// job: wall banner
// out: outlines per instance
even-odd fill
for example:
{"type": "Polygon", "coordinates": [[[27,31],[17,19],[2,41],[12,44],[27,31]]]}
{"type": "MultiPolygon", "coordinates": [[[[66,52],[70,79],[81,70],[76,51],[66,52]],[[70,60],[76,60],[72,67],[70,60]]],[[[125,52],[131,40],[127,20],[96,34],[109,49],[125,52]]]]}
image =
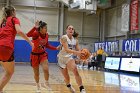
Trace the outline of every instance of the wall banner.
{"type": "Polygon", "coordinates": [[[119,41],[106,41],[104,42],[95,42],[94,47],[95,52],[96,51],[97,51],[101,46],[103,50],[104,48],[104,51],[109,52],[119,51],[119,41]]]}
{"type": "Polygon", "coordinates": [[[122,6],[122,10],[121,23],[121,31],[126,31],[124,32],[129,31],[129,15],[130,11],[129,13],[130,9],[129,4],[123,4],[122,6]]]}
{"type": "Polygon", "coordinates": [[[138,0],[132,0],[130,7],[130,29],[131,31],[138,30],[138,0]]]}
{"type": "Polygon", "coordinates": [[[140,51],[140,39],[130,39],[126,40],[123,40],[122,49],[122,51],[127,51],[136,52],[140,51]]]}

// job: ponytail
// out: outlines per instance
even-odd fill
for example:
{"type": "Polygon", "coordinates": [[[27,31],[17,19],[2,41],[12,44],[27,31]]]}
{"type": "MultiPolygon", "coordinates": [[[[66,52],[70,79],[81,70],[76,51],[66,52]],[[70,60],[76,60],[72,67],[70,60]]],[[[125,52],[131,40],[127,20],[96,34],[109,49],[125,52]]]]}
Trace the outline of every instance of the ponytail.
{"type": "Polygon", "coordinates": [[[13,15],[13,13],[15,10],[16,9],[12,6],[6,6],[2,8],[3,14],[4,19],[5,18],[13,15]]]}
{"type": "Polygon", "coordinates": [[[42,30],[40,29],[43,28],[44,26],[48,26],[46,25],[48,24],[42,21],[40,21],[39,24],[38,31],[42,30]]]}

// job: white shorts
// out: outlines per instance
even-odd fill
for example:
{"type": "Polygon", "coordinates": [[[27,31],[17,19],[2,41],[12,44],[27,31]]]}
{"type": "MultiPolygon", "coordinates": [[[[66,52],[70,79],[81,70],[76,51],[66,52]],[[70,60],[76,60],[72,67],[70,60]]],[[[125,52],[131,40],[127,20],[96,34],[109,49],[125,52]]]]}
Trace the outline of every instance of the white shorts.
{"type": "Polygon", "coordinates": [[[58,57],[58,65],[62,68],[66,68],[66,66],[69,61],[69,60],[73,59],[72,55],[71,57],[58,57]]]}

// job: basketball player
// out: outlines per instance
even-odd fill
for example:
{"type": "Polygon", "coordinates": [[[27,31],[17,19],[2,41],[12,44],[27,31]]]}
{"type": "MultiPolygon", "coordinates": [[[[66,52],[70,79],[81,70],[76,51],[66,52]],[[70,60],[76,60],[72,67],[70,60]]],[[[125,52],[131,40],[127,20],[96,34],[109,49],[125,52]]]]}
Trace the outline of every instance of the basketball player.
{"type": "Polygon", "coordinates": [[[45,82],[46,83],[44,83],[47,88],[49,87],[48,81],[49,77],[48,61],[48,55],[46,51],[46,47],[47,48],[54,50],[58,50],[59,48],[58,46],[57,48],[50,45],[48,41],[47,25],[46,23],[41,21],[39,23],[37,20],[36,25],[36,26],[31,29],[27,34],[28,37],[32,37],[32,41],[34,44],[34,48],[32,49],[31,56],[31,65],[33,69],[34,73],[34,78],[36,83],[37,89],[36,93],[37,92],[41,92],[39,81],[39,63],[42,66],[44,74],[45,82]]]}
{"type": "Polygon", "coordinates": [[[70,90],[73,93],[75,93],[75,90],[70,83],[70,77],[68,73],[68,69],[73,72],[74,75],[77,83],[79,87],[80,91],[80,93],[86,93],[86,92],[82,83],[82,81],[81,77],[78,72],[73,56],[76,55],[80,56],[81,54],[80,50],[79,52],[79,47],[78,40],[73,37],[74,29],[72,25],[68,25],[66,29],[66,35],[63,35],[61,39],[60,40],[60,41],[62,45],[62,51],[61,49],[58,55],[58,63],[60,67],[62,74],[63,74],[66,85],[70,90]]]}
{"type": "Polygon", "coordinates": [[[5,75],[4,73],[4,75],[0,81],[0,93],[3,93],[3,89],[4,87],[8,82],[12,76],[14,72],[14,65],[15,67],[14,58],[14,53],[13,55],[14,49],[14,42],[16,34],[18,34],[22,37],[33,47],[33,45],[26,35],[23,33],[20,27],[20,22],[18,18],[16,18],[16,11],[14,7],[12,6],[7,6],[2,8],[3,12],[3,18],[0,22],[0,64],[3,66],[4,70],[5,75]]]}

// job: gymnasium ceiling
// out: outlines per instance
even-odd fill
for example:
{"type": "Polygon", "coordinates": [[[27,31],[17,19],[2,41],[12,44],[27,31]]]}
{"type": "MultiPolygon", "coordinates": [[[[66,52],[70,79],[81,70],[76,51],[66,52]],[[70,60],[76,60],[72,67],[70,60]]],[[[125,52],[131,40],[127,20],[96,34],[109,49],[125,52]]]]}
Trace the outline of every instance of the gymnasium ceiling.
{"type": "Polygon", "coordinates": [[[49,7],[54,8],[58,7],[59,2],[58,4],[58,2],[53,2],[50,0],[0,0],[0,5],[3,4],[7,4],[5,3],[9,1],[10,3],[11,4],[17,6],[30,6],[43,7],[49,7]]]}
{"type": "MultiPolygon", "coordinates": [[[[6,6],[6,2],[10,2],[8,3],[11,4],[15,6],[22,6],[37,7],[41,7],[54,8],[58,8],[60,5],[58,1],[64,1],[62,0],[0,0],[0,5],[4,6],[5,4],[6,6]]],[[[112,8],[114,5],[114,7],[123,4],[121,3],[126,3],[127,1],[127,3],[131,1],[129,0],[98,0],[97,8],[100,9],[98,8],[103,9],[112,8]],[[100,1],[108,1],[106,2],[100,3],[102,2],[100,1]]]]}

